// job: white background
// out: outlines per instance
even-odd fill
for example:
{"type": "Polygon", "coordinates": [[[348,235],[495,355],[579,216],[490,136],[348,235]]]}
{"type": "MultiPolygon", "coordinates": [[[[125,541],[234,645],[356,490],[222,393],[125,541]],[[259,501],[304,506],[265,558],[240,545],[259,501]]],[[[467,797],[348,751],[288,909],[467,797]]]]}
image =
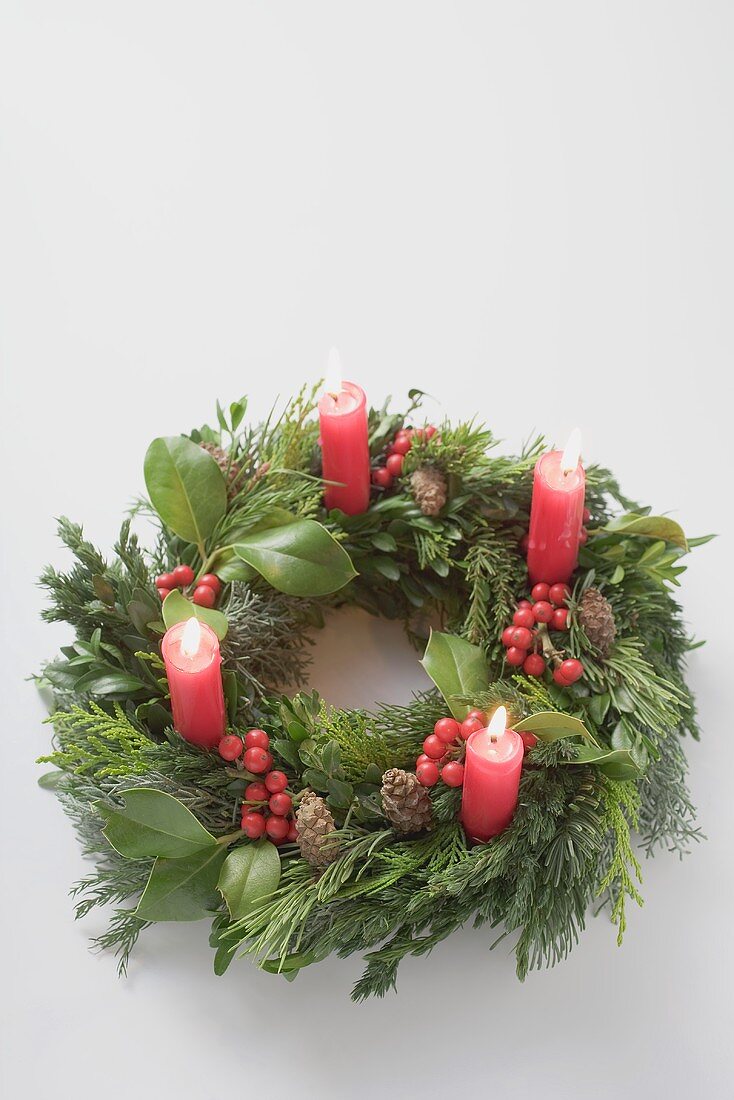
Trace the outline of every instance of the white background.
{"type": "MultiPolygon", "coordinates": [[[[724,706],[731,684],[730,397],[734,165],[732,134],[734,7],[728,2],[252,2],[2,2],[0,6],[0,296],[2,356],[2,834],[3,1070],[7,1096],[148,1097],[444,1095],[648,1097],[725,1096],[731,1067],[733,734],[724,706]],[[420,385],[453,417],[478,413],[513,449],[536,428],[559,441],[577,422],[585,432],[587,459],[612,464],[629,493],[675,515],[692,535],[715,530],[725,536],[694,554],[681,596],[691,628],[710,643],[690,660],[706,739],[691,748],[691,784],[709,840],[682,863],[666,854],[645,866],[645,909],[634,913],[621,951],[605,916],[594,920],[567,963],[517,984],[507,947],[488,953],[489,935],[465,930],[424,959],[402,965],[398,995],[356,1007],[347,998],[360,961],[328,961],[288,984],[241,963],[215,980],[205,925],[161,926],[143,935],[127,981],[117,981],[113,959],[89,954],[86,938],[104,926],[100,916],[75,925],[66,889],[86,868],[54,797],[34,785],[49,736],[28,675],[66,639],[65,629],[42,626],[36,578],[45,561],[69,563],[54,537],[54,514],[83,521],[90,538],[109,548],[126,505],[142,488],[142,455],[152,436],[177,432],[210,417],[215,399],[251,394],[253,416],[319,375],[332,342],[375,403],[420,385]]],[[[406,701],[421,677],[399,634],[358,617],[333,629],[320,646],[312,682],[335,701],[367,705],[377,698],[406,701]]]]}

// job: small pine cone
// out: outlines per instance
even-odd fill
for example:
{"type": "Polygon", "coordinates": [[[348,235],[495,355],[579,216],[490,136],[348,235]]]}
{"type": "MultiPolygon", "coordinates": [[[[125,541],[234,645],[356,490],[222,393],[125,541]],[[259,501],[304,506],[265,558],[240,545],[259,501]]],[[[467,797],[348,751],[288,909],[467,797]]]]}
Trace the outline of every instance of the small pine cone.
{"type": "Polygon", "coordinates": [[[597,588],[589,587],[584,593],[580,602],[578,615],[580,624],[589,640],[598,650],[602,657],[607,657],[611,651],[616,635],[616,629],[613,611],[609,602],[597,588]]]}
{"type": "Polygon", "coordinates": [[[336,828],[334,819],[323,798],[313,792],[307,792],[301,800],[296,813],[296,825],[298,836],[298,845],[302,856],[315,868],[324,868],[335,860],[339,852],[339,845],[335,841],[329,842],[329,838],[336,828]]]}
{"type": "Polygon", "coordinates": [[[434,466],[426,465],[416,470],[411,476],[411,487],[414,499],[424,515],[437,516],[447,501],[447,484],[445,476],[441,470],[434,466]]]}
{"type": "Polygon", "coordinates": [[[397,832],[406,835],[417,833],[431,827],[433,813],[431,800],[427,789],[421,785],[415,775],[400,769],[392,768],[385,772],[382,778],[381,794],[384,812],[397,832]]]}
{"type": "Polygon", "coordinates": [[[212,443],[206,442],[200,442],[200,447],[212,456],[215,460],[227,482],[228,496],[230,500],[238,493],[239,486],[234,483],[238,477],[239,469],[234,463],[230,464],[229,456],[223,449],[212,443]]]}

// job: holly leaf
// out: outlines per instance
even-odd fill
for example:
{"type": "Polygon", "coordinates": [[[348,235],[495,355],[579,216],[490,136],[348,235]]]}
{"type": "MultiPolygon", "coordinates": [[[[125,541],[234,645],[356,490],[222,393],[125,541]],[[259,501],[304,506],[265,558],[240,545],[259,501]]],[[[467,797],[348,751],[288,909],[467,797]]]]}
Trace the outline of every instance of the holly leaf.
{"type": "Polygon", "coordinates": [[[598,767],[600,771],[611,779],[620,780],[638,779],[642,774],[642,770],[635,761],[631,752],[626,749],[609,749],[592,746],[582,745],[578,747],[576,759],[563,762],[567,765],[593,764],[598,767]]]}
{"type": "Polygon", "coordinates": [[[162,606],[162,612],[165,625],[168,629],[177,623],[194,617],[210,626],[220,641],[225,638],[228,630],[228,619],[222,612],[212,609],[199,606],[187,599],[178,589],[173,589],[166,597],[162,606]]]}
{"type": "Polygon", "coordinates": [[[180,858],[189,856],[216,843],[215,839],[183,804],[169,794],[150,788],[134,788],[124,792],[125,804],[123,808],[111,808],[107,803],[97,802],[96,807],[106,820],[103,832],[110,845],[125,858],[135,859],[157,857],[180,858]]]}
{"type": "Polygon", "coordinates": [[[472,697],[486,690],[489,682],[489,669],[483,650],[456,636],[432,631],[421,663],[429,676],[441,693],[455,718],[460,721],[464,719],[469,709],[469,705],[458,701],[458,697],[472,697]]]}
{"type": "Polygon", "coordinates": [[[150,444],[144,460],[144,474],[147,490],[154,508],[165,524],[185,541],[202,545],[226,511],[227,495],[225,479],[215,460],[207,451],[183,436],[175,437],[159,437],[150,444]]]}
{"type": "Polygon", "coordinates": [[[232,919],[238,921],[276,890],[280,879],[281,869],[280,857],[276,847],[269,841],[264,839],[252,843],[248,843],[236,848],[229,853],[222,867],[217,886],[225,901],[232,919]]]}
{"type": "Polygon", "coordinates": [[[146,886],[135,913],[138,918],[149,921],[189,921],[198,920],[211,915],[218,905],[217,882],[227,853],[224,846],[216,843],[185,858],[170,859],[158,858],[153,866],[146,886]]]}
{"type": "Polygon", "coordinates": [[[234,549],[238,557],[254,568],[276,589],[292,596],[311,597],[327,595],[340,589],[357,575],[350,557],[323,525],[311,519],[297,519],[285,525],[252,532],[235,544],[234,549]]]}
{"type": "Polygon", "coordinates": [[[539,740],[550,742],[564,738],[579,737],[586,739],[593,745],[597,744],[593,736],[581,720],[571,715],[562,712],[547,711],[536,713],[517,723],[512,727],[516,732],[532,732],[539,740]]]}
{"type": "Polygon", "coordinates": [[[680,547],[683,551],[688,551],[688,543],[682,528],[676,521],[664,516],[641,515],[637,513],[628,513],[613,519],[601,529],[605,532],[628,535],[636,535],[665,541],[680,547]]]}

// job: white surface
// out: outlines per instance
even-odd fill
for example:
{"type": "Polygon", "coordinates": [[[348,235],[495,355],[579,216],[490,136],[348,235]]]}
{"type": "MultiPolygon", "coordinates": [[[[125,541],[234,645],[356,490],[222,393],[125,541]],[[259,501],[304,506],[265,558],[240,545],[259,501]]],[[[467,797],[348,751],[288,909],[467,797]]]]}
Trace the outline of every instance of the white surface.
{"type": "MultiPolygon", "coordinates": [[[[647,1097],[724,1096],[731,1071],[732,733],[724,708],[732,661],[725,610],[731,589],[730,417],[724,391],[734,350],[731,324],[734,167],[731,137],[734,9],[729,3],[252,3],[2,2],[0,6],[0,216],[3,492],[2,1054],[6,1096],[149,1097],[442,1095],[647,1097]],[[34,759],[48,744],[32,686],[23,681],[66,635],[38,622],[42,596],[32,585],[45,561],[67,562],[54,538],[53,514],[82,519],[92,540],[110,546],[123,508],[142,487],[141,460],[149,438],[193,426],[221,399],[251,393],[254,415],[320,372],[332,342],[375,402],[416,384],[438,397],[451,417],[478,411],[513,448],[536,427],[561,442],[575,423],[584,429],[587,457],[612,464],[628,492],[674,513],[692,534],[716,529],[725,537],[694,555],[681,597],[695,633],[710,640],[690,661],[706,739],[691,749],[691,784],[709,840],[682,864],[665,854],[645,867],[645,911],[632,913],[627,941],[619,952],[606,919],[593,920],[579,947],[564,965],[517,984],[507,951],[487,952],[488,936],[467,931],[401,969],[398,996],[354,1008],[347,999],[360,962],[327,962],[288,985],[241,964],[215,980],[205,925],[159,928],[143,936],[127,982],[116,981],[113,961],[85,950],[99,919],[74,924],[67,889],[85,867],[55,799],[36,788],[34,759]]],[[[323,640],[313,681],[335,700],[405,699],[419,679],[413,658],[385,628],[368,621],[347,641],[323,640]]]]}

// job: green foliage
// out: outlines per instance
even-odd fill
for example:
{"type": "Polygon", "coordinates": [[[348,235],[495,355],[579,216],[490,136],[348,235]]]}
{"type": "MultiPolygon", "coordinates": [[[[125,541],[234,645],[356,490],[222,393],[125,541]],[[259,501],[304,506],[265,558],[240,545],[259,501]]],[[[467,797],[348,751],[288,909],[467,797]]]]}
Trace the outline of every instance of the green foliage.
{"type": "Polygon", "coordinates": [[[422,662],[423,667],[440,691],[455,718],[461,720],[466,717],[467,704],[461,702],[461,698],[470,698],[487,688],[489,676],[486,659],[482,650],[459,637],[432,631],[422,662]]]}

